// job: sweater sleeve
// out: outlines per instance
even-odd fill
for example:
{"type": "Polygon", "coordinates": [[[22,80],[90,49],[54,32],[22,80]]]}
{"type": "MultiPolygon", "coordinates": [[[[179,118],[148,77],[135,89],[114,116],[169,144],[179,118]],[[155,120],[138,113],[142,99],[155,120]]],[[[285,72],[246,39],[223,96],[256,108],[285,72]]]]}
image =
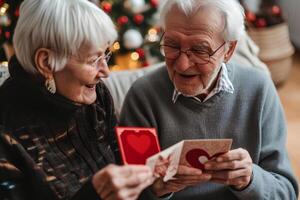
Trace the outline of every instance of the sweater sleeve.
{"type": "Polygon", "coordinates": [[[298,186],[290,164],[290,163],[285,145],[286,143],[286,125],[283,109],[275,88],[272,82],[269,81],[265,83],[266,87],[261,110],[261,143],[258,163],[253,164],[253,178],[251,183],[247,188],[242,191],[231,190],[239,199],[247,200],[246,199],[252,200],[253,199],[259,200],[260,199],[285,199],[296,200],[298,193],[298,186]]]}

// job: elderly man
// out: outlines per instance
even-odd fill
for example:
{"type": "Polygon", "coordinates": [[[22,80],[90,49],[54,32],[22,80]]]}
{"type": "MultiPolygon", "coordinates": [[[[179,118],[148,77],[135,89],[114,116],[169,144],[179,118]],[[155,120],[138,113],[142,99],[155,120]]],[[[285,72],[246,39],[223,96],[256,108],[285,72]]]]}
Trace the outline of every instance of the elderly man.
{"type": "Polygon", "coordinates": [[[215,138],[233,138],[232,150],[207,163],[204,170],[196,172],[187,167],[180,170],[176,180],[153,185],[158,196],[175,192],[172,199],[178,200],[185,199],[191,200],[196,199],[297,199],[298,187],[292,171],[285,147],[286,129],[285,121],[282,107],[274,86],[268,75],[252,67],[242,66],[228,62],[233,54],[240,35],[244,33],[244,15],[241,6],[233,0],[166,0],[161,10],[161,19],[165,32],[162,38],[161,48],[166,60],[166,68],[161,68],[135,82],[126,97],[121,114],[121,125],[133,126],[156,127],[162,149],[170,146],[184,139],[215,138]]]}

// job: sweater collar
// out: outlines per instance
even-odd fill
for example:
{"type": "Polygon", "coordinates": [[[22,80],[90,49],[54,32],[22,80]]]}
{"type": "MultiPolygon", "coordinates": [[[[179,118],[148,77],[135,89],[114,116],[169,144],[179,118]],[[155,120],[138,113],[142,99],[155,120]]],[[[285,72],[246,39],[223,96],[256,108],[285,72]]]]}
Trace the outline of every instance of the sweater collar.
{"type": "Polygon", "coordinates": [[[75,111],[81,107],[63,96],[56,93],[54,94],[50,93],[45,87],[42,78],[38,76],[26,72],[17,59],[14,55],[9,62],[9,71],[11,78],[19,87],[21,91],[18,91],[21,95],[25,99],[30,103],[39,103],[42,107],[50,109],[56,109],[56,111],[60,111],[65,112],[75,111]]]}

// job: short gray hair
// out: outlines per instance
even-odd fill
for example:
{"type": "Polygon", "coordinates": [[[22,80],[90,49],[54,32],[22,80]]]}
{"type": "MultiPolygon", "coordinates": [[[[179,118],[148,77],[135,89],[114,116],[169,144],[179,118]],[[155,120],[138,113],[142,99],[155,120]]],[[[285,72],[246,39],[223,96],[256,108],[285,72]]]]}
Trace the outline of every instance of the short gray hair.
{"type": "Polygon", "coordinates": [[[164,0],[160,8],[160,12],[161,24],[163,28],[165,28],[166,18],[167,15],[173,6],[177,6],[179,10],[187,16],[196,12],[202,7],[206,6],[210,6],[219,10],[224,17],[225,23],[225,27],[223,32],[223,36],[225,41],[234,41],[239,39],[245,32],[244,17],[244,10],[240,4],[235,0],[164,0]]]}
{"type": "Polygon", "coordinates": [[[108,15],[94,4],[85,0],[24,0],[20,8],[20,16],[17,23],[13,40],[13,42],[17,58],[25,70],[36,75],[38,72],[35,66],[35,53],[40,48],[49,48],[53,53],[49,58],[49,65],[53,71],[58,71],[64,68],[67,62],[67,58],[71,55],[77,55],[80,48],[84,45],[92,45],[98,48],[104,48],[108,45],[110,45],[117,39],[117,33],[113,23],[108,15]]]}

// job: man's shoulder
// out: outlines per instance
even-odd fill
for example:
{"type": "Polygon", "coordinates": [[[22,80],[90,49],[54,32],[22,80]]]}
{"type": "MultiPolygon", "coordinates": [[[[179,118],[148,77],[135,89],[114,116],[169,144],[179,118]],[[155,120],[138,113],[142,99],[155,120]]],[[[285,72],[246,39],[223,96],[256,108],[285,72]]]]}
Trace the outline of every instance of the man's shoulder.
{"type": "Polygon", "coordinates": [[[159,68],[154,70],[143,76],[139,78],[135,81],[133,85],[140,85],[138,86],[145,85],[149,85],[153,86],[164,83],[169,81],[168,73],[166,68],[167,67],[163,66],[159,68]]]}
{"type": "Polygon", "coordinates": [[[258,88],[264,87],[268,85],[273,84],[270,76],[269,73],[264,70],[250,66],[241,65],[235,62],[230,62],[232,63],[227,64],[229,76],[230,79],[233,83],[234,87],[239,87],[239,86],[243,87],[247,87],[249,90],[251,86],[258,88]]]}

